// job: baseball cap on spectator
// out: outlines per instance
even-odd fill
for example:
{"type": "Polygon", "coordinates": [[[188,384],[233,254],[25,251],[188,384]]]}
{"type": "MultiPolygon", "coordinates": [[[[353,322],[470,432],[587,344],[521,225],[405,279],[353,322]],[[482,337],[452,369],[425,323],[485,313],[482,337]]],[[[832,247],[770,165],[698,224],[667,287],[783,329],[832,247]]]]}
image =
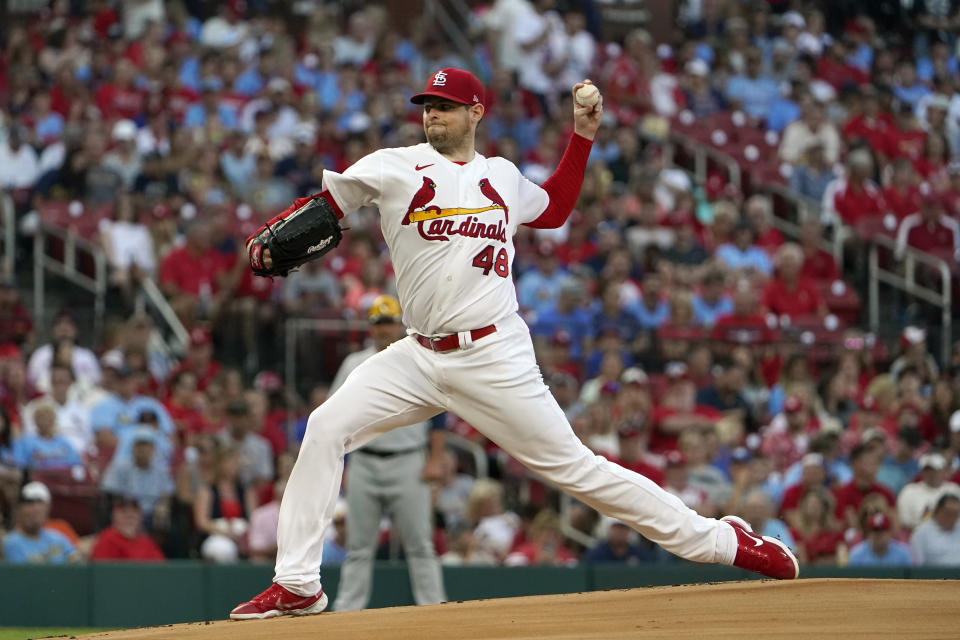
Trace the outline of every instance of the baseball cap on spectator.
{"type": "Polygon", "coordinates": [[[784,413],[795,413],[801,411],[804,407],[804,401],[798,396],[792,395],[787,397],[784,403],[784,413]]]}
{"type": "Polygon", "coordinates": [[[373,324],[395,323],[399,322],[402,316],[402,312],[399,301],[395,297],[388,295],[380,295],[375,298],[368,312],[368,321],[373,324]]]}
{"type": "Polygon", "coordinates": [[[570,346],[573,341],[571,334],[567,331],[563,329],[559,329],[554,332],[551,339],[551,344],[559,346],[570,346]]]}
{"type": "Polygon", "coordinates": [[[545,240],[538,243],[536,247],[536,252],[539,257],[555,257],[556,246],[555,243],[549,240],[545,240]]]}
{"type": "Polygon", "coordinates": [[[132,435],[132,442],[134,445],[145,442],[152,444],[156,444],[156,435],[154,430],[149,427],[141,426],[135,428],[135,430],[132,435]]]}
{"type": "Polygon", "coordinates": [[[862,436],[861,443],[865,444],[875,440],[886,441],[886,434],[881,428],[876,427],[865,430],[862,436]]]}
{"type": "Polygon", "coordinates": [[[946,460],[942,454],[935,452],[933,452],[920,456],[918,463],[921,470],[929,468],[936,470],[944,470],[947,466],[946,460]]]}
{"type": "Polygon", "coordinates": [[[480,81],[471,72],[455,68],[444,68],[434,73],[427,81],[425,91],[411,97],[410,102],[414,104],[423,104],[425,97],[433,96],[442,98],[465,105],[484,104],[484,89],[480,81]]]}
{"type": "Polygon", "coordinates": [[[620,425],[617,432],[620,438],[630,438],[639,436],[644,433],[643,425],[639,421],[631,420],[627,420],[620,425]]]}
{"type": "Polygon", "coordinates": [[[960,433],[960,410],[953,412],[950,418],[949,423],[950,431],[954,433],[960,433]]]}
{"type": "Polygon", "coordinates": [[[739,16],[734,16],[727,19],[724,24],[725,30],[726,31],[731,33],[735,31],[748,31],[748,25],[745,19],[739,16]]]}
{"type": "Polygon", "coordinates": [[[801,461],[801,467],[805,467],[812,466],[822,467],[824,463],[824,459],[822,454],[814,452],[812,452],[804,455],[801,461]]]}
{"type": "Polygon", "coordinates": [[[226,407],[226,411],[228,415],[246,415],[249,411],[249,406],[245,400],[241,399],[236,399],[229,402],[226,407]]]}
{"type": "Polygon", "coordinates": [[[709,75],[710,69],[706,62],[698,58],[695,58],[688,62],[685,68],[687,73],[694,76],[704,77],[709,75]]]}
{"type": "Polygon", "coordinates": [[[687,466],[687,460],[682,452],[674,450],[667,453],[665,457],[665,461],[666,467],[687,466]]]}
{"type": "Polygon", "coordinates": [[[927,105],[928,109],[933,108],[942,109],[940,110],[947,111],[950,105],[950,100],[945,95],[941,94],[935,94],[930,100],[927,105]]]}
{"type": "Polygon", "coordinates": [[[664,370],[664,372],[670,382],[674,382],[688,379],[688,367],[685,362],[675,361],[667,364],[664,370]]]}
{"type": "Polygon", "coordinates": [[[620,391],[621,385],[615,381],[611,381],[606,383],[601,387],[600,392],[601,395],[609,395],[607,396],[616,395],[620,391]]]}
{"type": "Polygon", "coordinates": [[[137,134],[137,126],[133,121],[126,119],[121,119],[114,123],[112,131],[112,138],[117,141],[130,141],[134,140],[137,134]]]}
{"type": "Polygon", "coordinates": [[[888,517],[882,511],[869,515],[866,522],[866,531],[886,531],[891,529],[891,523],[888,517]]]}
{"type": "Polygon", "coordinates": [[[877,400],[872,396],[868,395],[864,395],[861,399],[859,403],[859,409],[864,412],[874,412],[878,411],[877,400]]]}
{"type": "Polygon", "coordinates": [[[806,23],[804,18],[798,11],[789,11],[784,14],[782,19],[784,26],[789,26],[801,29],[805,29],[806,23]]]}
{"type": "Polygon", "coordinates": [[[916,426],[903,426],[898,429],[897,438],[907,444],[909,447],[914,448],[918,447],[922,441],[922,435],[916,426]]]}
{"type": "Polygon", "coordinates": [[[906,348],[910,345],[914,345],[924,343],[926,339],[926,333],[924,329],[914,326],[906,326],[901,334],[901,347],[906,348]]]}
{"type": "Polygon", "coordinates": [[[279,374],[273,371],[266,370],[258,373],[253,380],[253,387],[259,390],[270,392],[277,391],[283,388],[283,381],[279,374]]]}
{"type": "Polygon", "coordinates": [[[649,378],[644,370],[638,367],[630,367],[625,369],[621,375],[621,382],[625,385],[630,385],[647,386],[649,383],[649,378]]]}
{"type": "Polygon", "coordinates": [[[205,329],[198,327],[196,327],[189,332],[189,342],[191,347],[196,347],[209,345],[211,343],[212,339],[210,332],[205,329]]]}
{"type": "Polygon", "coordinates": [[[273,77],[267,84],[268,91],[273,92],[285,92],[291,88],[290,82],[286,79],[282,77],[273,77]]]}
{"type": "Polygon", "coordinates": [[[103,354],[100,359],[100,363],[103,368],[109,368],[114,370],[118,370],[124,367],[124,358],[122,352],[116,349],[112,349],[103,354]]]}
{"type": "Polygon", "coordinates": [[[21,502],[38,502],[51,503],[51,494],[48,488],[44,483],[37,481],[33,481],[25,484],[21,491],[21,502]]]}
{"type": "Polygon", "coordinates": [[[201,91],[206,92],[216,92],[222,90],[224,86],[222,79],[216,76],[208,76],[201,81],[201,91]]]}
{"type": "Polygon", "coordinates": [[[135,496],[124,493],[114,495],[112,500],[113,508],[140,508],[140,502],[135,496]]]}

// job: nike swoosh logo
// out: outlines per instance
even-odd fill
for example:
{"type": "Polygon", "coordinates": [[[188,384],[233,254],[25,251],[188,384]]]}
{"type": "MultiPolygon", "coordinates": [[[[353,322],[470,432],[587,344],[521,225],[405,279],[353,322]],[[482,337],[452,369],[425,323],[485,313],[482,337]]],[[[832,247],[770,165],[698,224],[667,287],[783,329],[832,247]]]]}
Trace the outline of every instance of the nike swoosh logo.
{"type": "Polygon", "coordinates": [[[434,165],[436,163],[429,163],[431,164],[421,165],[416,165],[415,170],[419,171],[434,165]]]}
{"type": "Polygon", "coordinates": [[[755,536],[748,532],[744,531],[742,532],[746,535],[751,539],[754,540],[755,546],[755,547],[759,547],[763,544],[763,540],[762,539],[755,536]]]}

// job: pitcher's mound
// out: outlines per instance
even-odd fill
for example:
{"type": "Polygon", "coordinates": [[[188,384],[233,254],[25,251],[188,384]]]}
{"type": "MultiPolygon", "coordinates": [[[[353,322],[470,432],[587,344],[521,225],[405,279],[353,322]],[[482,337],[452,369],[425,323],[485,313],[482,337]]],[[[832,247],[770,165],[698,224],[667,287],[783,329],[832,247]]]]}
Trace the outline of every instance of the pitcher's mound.
{"type": "Polygon", "coordinates": [[[852,638],[955,638],[960,628],[960,581],[812,579],[787,582],[745,582],[638,589],[462,602],[420,607],[401,607],[257,621],[196,623],[83,636],[107,640],[173,638],[177,640],[334,639],[364,640],[404,639],[408,640],[564,638],[576,639],[651,638],[852,638]]]}

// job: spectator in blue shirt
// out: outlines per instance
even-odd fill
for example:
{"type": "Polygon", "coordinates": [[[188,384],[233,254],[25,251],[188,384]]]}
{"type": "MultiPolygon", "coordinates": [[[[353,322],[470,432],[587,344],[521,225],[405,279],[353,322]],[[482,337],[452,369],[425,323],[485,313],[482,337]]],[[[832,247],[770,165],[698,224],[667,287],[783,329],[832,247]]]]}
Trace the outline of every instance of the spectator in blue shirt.
{"type": "Polygon", "coordinates": [[[693,295],[692,301],[694,321],[698,326],[714,326],[718,317],[734,313],[732,298],[724,292],[724,283],[725,279],[723,273],[717,269],[711,269],[704,276],[701,282],[701,290],[693,295]]]}
{"type": "Polygon", "coordinates": [[[233,103],[219,100],[219,93],[222,88],[222,82],[217,78],[208,78],[203,81],[201,101],[190,105],[185,112],[184,121],[184,128],[204,127],[210,118],[216,118],[223,127],[230,130],[239,128],[239,118],[237,109],[233,103]]]}
{"type": "Polygon", "coordinates": [[[642,562],[651,562],[654,558],[653,554],[636,543],[631,542],[631,538],[635,535],[631,528],[623,522],[615,520],[610,523],[606,539],[598,543],[585,554],[584,561],[591,564],[614,563],[633,565],[642,562]]]}
{"type": "Polygon", "coordinates": [[[790,178],[790,188],[800,194],[820,203],[826,190],[828,184],[836,178],[832,168],[828,164],[824,153],[825,149],[821,141],[813,138],[806,148],[803,155],[805,161],[794,166],[790,178]]]}
{"type": "Polygon", "coordinates": [[[144,412],[152,412],[156,415],[160,431],[169,437],[176,431],[173,422],[164,406],[154,398],[137,394],[141,372],[134,372],[128,367],[122,365],[115,369],[117,379],[115,392],[95,405],[91,413],[91,427],[95,430],[109,427],[119,437],[124,430],[138,424],[138,418],[144,412]]]}
{"type": "Polygon", "coordinates": [[[168,522],[169,512],[169,501],[174,491],[174,486],[170,471],[155,454],[156,433],[148,427],[138,427],[134,433],[132,457],[127,459],[114,459],[107,468],[101,482],[101,488],[104,493],[112,496],[123,495],[134,497],[138,502],[149,524],[148,529],[163,529],[168,522]]]}
{"type": "Polygon", "coordinates": [[[763,74],[763,63],[762,54],[757,48],[749,50],[746,56],[746,75],[739,75],[731,77],[727,83],[726,92],[728,100],[738,105],[750,116],[758,120],[764,120],[774,102],[780,98],[780,91],[776,81],[772,78],[763,74]]]}
{"type": "Polygon", "coordinates": [[[957,58],[950,54],[950,46],[942,40],[937,40],[932,43],[929,56],[918,59],[916,65],[916,75],[923,82],[931,83],[937,75],[946,75],[954,78],[960,68],[957,58]]]}
{"type": "Polygon", "coordinates": [[[656,330],[668,320],[670,309],[668,301],[662,297],[663,281],[659,273],[650,270],[644,274],[642,285],[642,294],[640,300],[629,307],[629,311],[633,313],[637,319],[641,329],[646,330],[656,330]]]}
{"type": "Polygon", "coordinates": [[[892,540],[891,523],[888,517],[882,511],[869,515],[865,524],[866,539],[854,547],[850,552],[848,565],[853,566],[909,566],[913,563],[909,547],[902,543],[892,540]]]}
{"type": "Polygon", "coordinates": [[[38,433],[31,435],[25,435],[14,443],[14,457],[20,470],[68,470],[82,463],[79,454],[67,438],[56,433],[56,409],[51,403],[42,403],[34,408],[33,417],[38,433]]]}
{"type": "Polygon", "coordinates": [[[796,543],[786,524],[782,521],[774,517],[775,510],[773,501],[767,491],[761,488],[756,488],[749,492],[743,502],[742,512],[743,518],[750,524],[757,535],[772,537],[778,539],[795,552],[797,548],[796,543]]]}
{"type": "Polygon", "coordinates": [[[736,272],[738,277],[742,276],[749,277],[757,273],[767,276],[771,275],[773,271],[773,265],[767,253],[762,249],[754,245],[755,235],[753,227],[746,221],[742,221],[737,224],[732,234],[732,242],[721,245],[716,252],[716,256],[728,270],[736,272]]]}
{"type": "Polygon", "coordinates": [[[908,484],[912,482],[920,471],[920,466],[915,454],[923,439],[917,426],[905,425],[899,428],[893,451],[885,457],[877,474],[877,482],[886,486],[896,495],[908,484]]]}
{"type": "Polygon", "coordinates": [[[584,295],[583,286],[572,278],[561,286],[556,303],[538,314],[533,329],[533,336],[540,338],[549,338],[553,336],[560,330],[566,331],[572,337],[571,356],[575,359],[579,359],[585,350],[589,350],[593,331],[592,319],[589,311],[582,306],[584,295]]]}
{"type": "Polygon", "coordinates": [[[600,286],[594,306],[592,321],[593,330],[598,334],[604,331],[615,331],[623,342],[628,344],[635,339],[640,328],[635,316],[623,308],[620,292],[621,286],[619,282],[601,281],[600,286]]]}
{"type": "Polygon", "coordinates": [[[916,70],[912,62],[907,59],[898,64],[893,89],[894,96],[901,102],[908,104],[915,109],[920,99],[929,93],[931,93],[931,89],[917,78],[916,70]]]}
{"type": "Polygon", "coordinates": [[[538,314],[554,306],[561,288],[572,277],[567,273],[559,268],[554,243],[547,241],[543,241],[537,247],[537,260],[534,268],[523,274],[519,279],[517,286],[517,293],[519,304],[522,310],[528,310],[538,314]]]}
{"type": "Polygon", "coordinates": [[[51,495],[47,487],[41,482],[31,482],[24,486],[21,495],[21,501],[17,509],[16,527],[3,541],[3,557],[7,562],[23,564],[62,564],[75,559],[75,549],[72,543],[59,531],[47,529],[43,526],[49,518],[51,495]]]}

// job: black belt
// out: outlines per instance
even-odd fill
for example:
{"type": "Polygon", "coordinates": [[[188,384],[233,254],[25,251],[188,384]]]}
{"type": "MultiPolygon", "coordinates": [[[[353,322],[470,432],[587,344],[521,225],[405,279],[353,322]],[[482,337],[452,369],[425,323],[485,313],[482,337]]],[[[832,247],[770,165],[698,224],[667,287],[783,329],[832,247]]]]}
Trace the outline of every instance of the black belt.
{"type": "Polygon", "coordinates": [[[357,450],[357,453],[361,453],[382,458],[388,458],[400,455],[422,451],[423,447],[415,447],[417,448],[406,449],[398,451],[385,451],[363,448],[357,450]]]}

